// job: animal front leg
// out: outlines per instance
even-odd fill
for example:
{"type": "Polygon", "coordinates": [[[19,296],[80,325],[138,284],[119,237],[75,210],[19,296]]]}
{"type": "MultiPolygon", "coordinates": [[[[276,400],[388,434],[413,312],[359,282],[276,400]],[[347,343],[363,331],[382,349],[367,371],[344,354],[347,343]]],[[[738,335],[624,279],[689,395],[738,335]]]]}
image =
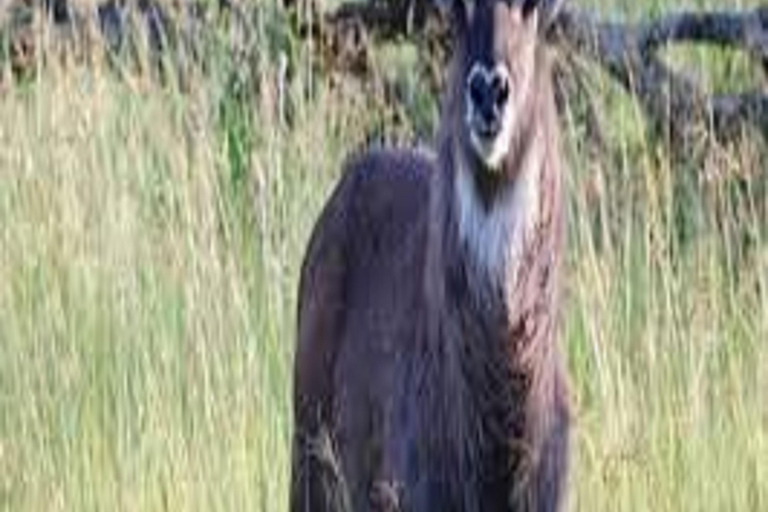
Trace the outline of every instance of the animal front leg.
{"type": "Polygon", "coordinates": [[[535,511],[540,512],[556,512],[561,510],[564,498],[569,461],[569,431],[571,419],[565,404],[558,404],[553,426],[543,444],[539,465],[535,474],[535,511]]]}
{"type": "Polygon", "coordinates": [[[294,437],[292,463],[292,480],[290,498],[290,512],[346,512],[351,510],[348,491],[333,444],[327,430],[321,429],[318,433],[311,435],[296,433],[294,437]]]}
{"type": "Polygon", "coordinates": [[[371,510],[374,512],[401,512],[401,497],[402,485],[392,480],[378,480],[372,483],[370,500],[371,504],[371,510]]]}

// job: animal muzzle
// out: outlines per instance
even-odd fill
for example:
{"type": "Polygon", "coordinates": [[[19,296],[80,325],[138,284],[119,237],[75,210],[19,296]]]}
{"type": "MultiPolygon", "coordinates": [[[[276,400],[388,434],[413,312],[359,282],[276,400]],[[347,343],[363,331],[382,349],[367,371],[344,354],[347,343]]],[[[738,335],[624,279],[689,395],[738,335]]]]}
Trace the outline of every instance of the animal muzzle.
{"type": "Polygon", "coordinates": [[[510,96],[510,79],[506,66],[500,64],[491,69],[480,63],[475,63],[472,68],[467,78],[466,89],[467,115],[468,128],[473,131],[475,135],[487,140],[495,138],[501,130],[510,96]]]}
{"type": "Polygon", "coordinates": [[[498,64],[491,69],[479,62],[473,65],[467,77],[465,92],[465,122],[472,148],[488,170],[498,170],[509,149],[511,131],[513,125],[514,109],[512,108],[510,74],[505,64],[498,64]]]}

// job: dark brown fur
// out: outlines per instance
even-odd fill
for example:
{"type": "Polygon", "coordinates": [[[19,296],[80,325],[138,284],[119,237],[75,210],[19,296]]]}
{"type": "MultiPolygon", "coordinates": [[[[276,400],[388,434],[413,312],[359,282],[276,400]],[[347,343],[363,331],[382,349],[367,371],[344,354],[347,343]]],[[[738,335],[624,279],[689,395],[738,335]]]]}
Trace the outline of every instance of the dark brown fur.
{"type": "Polygon", "coordinates": [[[453,182],[461,165],[476,166],[461,135],[461,89],[469,42],[459,46],[448,91],[437,157],[414,151],[371,151],[352,160],[316,225],[302,269],[298,313],[299,320],[294,389],[295,422],[291,495],[291,511],[381,511],[438,512],[555,511],[561,505],[567,466],[569,416],[566,377],[555,340],[562,230],[558,136],[547,59],[543,47],[536,50],[534,91],[526,104],[512,150],[499,177],[475,172],[476,186],[489,205],[505,187],[514,187],[519,166],[535,143],[545,144],[540,177],[540,209],[534,235],[527,238],[517,275],[508,282],[477,286],[472,257],[459,239],[453,182]]]}

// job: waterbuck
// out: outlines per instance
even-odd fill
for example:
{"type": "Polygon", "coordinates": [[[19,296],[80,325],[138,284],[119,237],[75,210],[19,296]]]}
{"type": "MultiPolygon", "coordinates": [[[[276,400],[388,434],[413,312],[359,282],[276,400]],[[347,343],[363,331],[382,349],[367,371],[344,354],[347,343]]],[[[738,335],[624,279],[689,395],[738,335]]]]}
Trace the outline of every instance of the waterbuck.
{"type": "Polygon", "coordinates": [[[557,121],[547,51],[538,38],[547,11],[535,1],[479,0],[473,5],[451,0],[456,40],[435,155],[415,150],[372,150],[351,159],[314,229],[301,272],[294,391],[295,426],[290,503],[292,512],[345,511],[455,512],[554,511],[562,506],[568,460],[569,405],[566,374],[556,342],[562,231],[561,174],[557,121]]]}

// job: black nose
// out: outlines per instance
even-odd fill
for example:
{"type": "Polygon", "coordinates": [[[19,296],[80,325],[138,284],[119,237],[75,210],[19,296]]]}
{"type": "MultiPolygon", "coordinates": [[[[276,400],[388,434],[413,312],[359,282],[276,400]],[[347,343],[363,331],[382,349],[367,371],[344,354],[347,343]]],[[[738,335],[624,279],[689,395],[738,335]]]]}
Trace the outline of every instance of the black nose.
{"type": "Polygon", "coordinates": [[[508,76],[498,68],[488,72],[482,67],[474,67],[469,77],[468,86],[469,98],[476,113],[488,131],[496,131],[506,104],[509,99],[510,89],[508,76]]]}

